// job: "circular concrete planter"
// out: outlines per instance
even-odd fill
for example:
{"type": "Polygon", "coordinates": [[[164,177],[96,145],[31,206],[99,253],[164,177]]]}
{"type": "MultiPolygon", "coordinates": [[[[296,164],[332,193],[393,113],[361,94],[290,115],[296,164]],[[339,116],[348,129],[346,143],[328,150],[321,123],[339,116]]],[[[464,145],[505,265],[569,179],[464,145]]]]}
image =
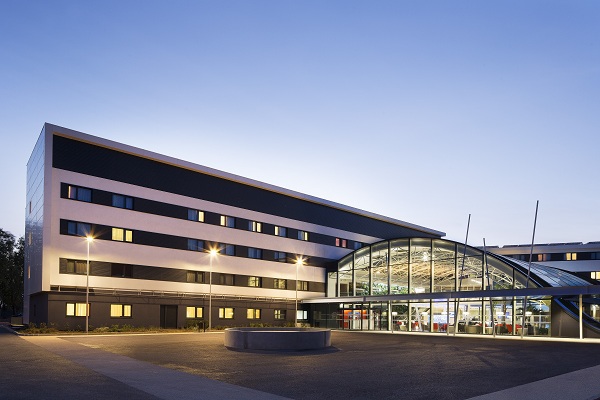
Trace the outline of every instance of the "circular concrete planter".
{"type": "Polygon", "coordinates": [[[237,350],[268,350],[291,351],[313,350],[324,349],[331,346],[331,330],[327,329],[309,328],[294,328],[229,328],[225,330],[224,344],[227,348],[237,350]]]}

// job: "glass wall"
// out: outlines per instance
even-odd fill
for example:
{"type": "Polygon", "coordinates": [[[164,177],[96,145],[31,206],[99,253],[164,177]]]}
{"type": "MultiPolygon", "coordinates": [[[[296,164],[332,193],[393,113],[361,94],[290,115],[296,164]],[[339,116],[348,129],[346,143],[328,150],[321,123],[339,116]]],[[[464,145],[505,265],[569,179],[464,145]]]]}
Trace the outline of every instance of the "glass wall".
{"type": "MultiPolygon", "coordinates": [[[[511,265],[491,256],[484,257],[484,253],[479,249],[448,240],[423,238],[404,238],[376,243],[362,248],[344,257],[338,264],[338,270],[328,274],[327,297],[381,296],[458,291],[462,292],[522,288],[526,283],[526,276],[511,265]]],[[[432,299],[397,301],[371,301],[367,303],[350,303],[338,304],[330,313],[320,312],[318,320],[339,329],[366,330],[382,330],[449,333],[512,335],[524,334],[537,335],[548,335],[550,331],[550,299],[529,299],[523,315],[523,298],[488,298],[474,297],[457,300],[432,299]]],[[[600,319],[600,307],[590,307],[588,312],[593,318],[600,319]]],[[[530,281],[528,287],[538,287],[530,281]]]]}

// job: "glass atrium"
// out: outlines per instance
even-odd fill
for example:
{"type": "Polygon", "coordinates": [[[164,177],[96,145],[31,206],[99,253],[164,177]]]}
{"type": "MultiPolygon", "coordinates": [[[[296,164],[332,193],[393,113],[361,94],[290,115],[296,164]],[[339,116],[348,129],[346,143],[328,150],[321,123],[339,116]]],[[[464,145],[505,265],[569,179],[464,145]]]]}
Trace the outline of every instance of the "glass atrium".
{"type": "Polygon", "coordinates": [[[337,270],[329,273],[327,281],[327,298],[313,306],[314,326],[356,330],[375,330],[503,335],[530,335],[549,336],[552,331],[552,307],[560,307],[552,296],[523,296],[518,290],[526,288],[589,286],[589,282],[567,272],[531,263],[531,272],[528,280],[528,263],[484,252],[480,249],[444,239],[418,238],[403,238],[379,242],[355,251],[338,262],[337,270]],[[487,294],[490,290],[495,291],[492,298],[487,294]]]}

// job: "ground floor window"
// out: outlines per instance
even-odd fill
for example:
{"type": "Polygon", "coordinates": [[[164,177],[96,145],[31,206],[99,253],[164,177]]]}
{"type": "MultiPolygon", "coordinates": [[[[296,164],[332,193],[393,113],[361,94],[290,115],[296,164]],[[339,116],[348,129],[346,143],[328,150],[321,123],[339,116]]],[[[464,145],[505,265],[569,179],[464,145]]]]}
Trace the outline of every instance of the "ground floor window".
{"type": "MultiPolygon", "coordinates": [[[[66,303],[66,316],[86,316],[86,304],[84,303],[66,303]]],[[[89,315],[89,307],[88,309],[88,317],[89,315]]]]}
{"type": "Polygon", "coordinates": [[[187,308],[186,306],[186,318],[203,318],[203,308],[201,307],[188,306],[187,308]]]}
{"type": "Polygon", "coordinates": [[[277,320],[285,320],[286,318],[286,310],[281,309],[278,309],[274,310],[274,318],[277,320]]]}
{"type": "Polygon", "coordinates": [[[219,318],[222,319],[233,319],[234,317],[234,308],[219,308],[219,318]]]}
{"type": "Polygon", "coordinates": [[[250,319],[260,319],[261,314],[261,310],[259,309],[248,309],[247,312],[247,318],[250,319]]]}
{"type": "Polygon", "coordinates": [[[130,318],[131,314],[132,306],[127,304],[111,304],[110,314],[111,318],[130,318]]]}

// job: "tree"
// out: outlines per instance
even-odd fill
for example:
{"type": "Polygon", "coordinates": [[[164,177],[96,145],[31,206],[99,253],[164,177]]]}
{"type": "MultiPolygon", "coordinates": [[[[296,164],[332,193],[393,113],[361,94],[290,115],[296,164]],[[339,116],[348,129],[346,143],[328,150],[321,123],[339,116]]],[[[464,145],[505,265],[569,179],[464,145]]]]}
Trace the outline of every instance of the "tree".
{"type": "Polygon", "coordinates": [[[14,315],[21,311],[23,306],[23,283],[24,261],[24,238],[22,237],[16,240],[14,235],[1,229],[0,230],[0,308],[4,310],[9,310],[14,315]]]}

